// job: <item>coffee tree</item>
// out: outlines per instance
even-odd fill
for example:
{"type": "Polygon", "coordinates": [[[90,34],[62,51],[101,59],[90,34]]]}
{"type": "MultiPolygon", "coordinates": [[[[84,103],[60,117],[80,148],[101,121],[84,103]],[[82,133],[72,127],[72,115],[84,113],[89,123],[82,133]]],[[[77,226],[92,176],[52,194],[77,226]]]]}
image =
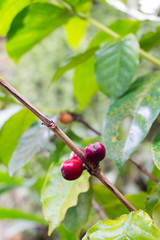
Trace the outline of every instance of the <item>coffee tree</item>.
{"type": "MultiPolygon", "coordinates": [[[[108,6],[105,1],[77,0],[37,0],[17,1],[9,0],[1,0],[0,5],[1,20],[0,29],[0,35],[6,39],[5,46],[8,55],[14,62],[18,63],[23,55],[30,51],[33,47],[58,28],[65,26],[67,33],[69,46],[76,47],[83,37],[86,27],[91,27],[94,32],[94,36],[87,47],[70,59],[65,59],[66,65],[59,66],[51,80],[52,85],[67,72],[74,69],[73,84],[74,93],[78,106],[74,109],[67,109],[50,118],[43,114],[43,109],[34,106],[18,91],[4,78],[0,77],[2,108],[6,108],[9,104],[22,104],[23,108],[11,116],[4,122],[0,132],[0,160],[1,164],[0,177],[0,189],[1,195],[12,190],[22,187],[28,188],[31,197],[36,195],[42,204],[33,203],[35,212],[28,213],[24,203],[21,209],[0,207],[0,219],[11,219],[30,222],[33,228],[40,226],[45,233],[46,226],[49,237],[44,235],[43,239],[83,240],[118,239],[139,239],[143,240],[160,239],[160,202],[159,198],[160,190],[159,184],[160,176],[160,156],[159,151],[160,145],[159,124],[160,102],[160,60],[154,57],[155,51],[148,53],[149,50],[157,50],[159,45],[160,29],[156,22],[154,30],[143,34],[143,23],[139,20],[120,19],[107,26],[92,17],[92,10],[102,9],[108,6]],[[105,109],[100,111],[106,112],[102,128],[98,130],[91,121],[87,123],[84,110],[91,103],[98,91],[106,97],[108,102],[105,109]],[[147,142],[151,148],[153,161],[149,166],[153,165],[153,169],[139,163],[138,159],[143,155],[148,154],[148,150],[144,147],[147,142]],[[72,126],[77,122],[88,131],[93,133],[92,137],[84,138],[78,135],[72,126]],[[128,192],[123,185],[133,180],[133,172],[139,172],[137,176],[138,191],[128,192]],[[116,186],[108,180],[107,167],[118,169],[116,186]],[[138,72],[146,63],[150,61],[149,73],[145,74],[138,72]],[[34,169],[38,169],[35,176],[31,176],[34,169]],[[23,174],[17,174],[24,168],[23,174]],[[25,179],[30,177],[32,181],[25,179]],[[39,213],[42,208],[43,214],[39,213]]],[[[152,21],[160,21],[159,17],[154,16],[152,21]]],[[[99,101],[96,108],[101,108],[99,101]]]]}

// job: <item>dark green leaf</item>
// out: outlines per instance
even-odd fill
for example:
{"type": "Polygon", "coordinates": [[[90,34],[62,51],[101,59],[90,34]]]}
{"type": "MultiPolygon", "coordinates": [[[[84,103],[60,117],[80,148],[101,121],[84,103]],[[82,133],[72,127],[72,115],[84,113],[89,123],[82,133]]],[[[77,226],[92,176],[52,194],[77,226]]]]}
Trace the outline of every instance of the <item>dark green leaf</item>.
{"type": "Polygon", "coordinates": [[[31,214],[25,213],[19,210],[14,209],[0,208],[0,217],[1,221],[3,219],[19,219],[28,220],[40,223],[46,225],[45,219],[44,221],[41,217],[34,215],[36,214],[31,214]]]}
{"type": "Polygon", "coordinates": [[[27,7],[20,12],[15,18],[11,26],[8,36],[6,44],[7,51],[10,56],[14,61],[18,61],[21,57],[24,54],[31,48],[58,27],[65,23],[66,23],[70,16],[66,10],[47,3],[36,3],[27,7]]]}
{"type": "Polygon", "coordinates": [[[9,172],[10,176],[13,176],[17,169],[24,167],[30,160],[42,147],[43,146],[44,147],[48,140],[48,133],[47,129],[39,124],[35,124],[37,125],[32,126],[24,132],[24,133],[19,140],[18,144],[15,150],[9,163],[9,172]]]}
{"type": "Polygon", "coordinates": [[[153,142],[152,147],[152,154],[154,162],[157,168],[160,170],[160,134],[158,134],[153,142]]]}
{"type": "Polygon", "coordinates": [[[142,48],[146,51],[148,51],[155,46],[160,43],[160,27],[159,27],[154,30],[143,35],[142,36],[140,40],[140,44],[141,48],[142,48]]]}
{"type": "Polygon", "coordinates": [[[139,47],[136,39],[134,35],[130,35],[118,41],[117,40],[110,40],[101,45],[100,49],[96,52],[95,63],[95,73],[96,81],[101,91],[111,99],[115,99],[124,94],[124,93],[129,87],[138,67],[139,57],[138,51],[139,47]]]}
{"type": "MultiPolygon", "coordinates": [[[[109,218],[113,219],[117,217],[120,217],[122,214],[129,213],[129,209],[128,211],[117,199],[109,190],[106,190],[105,186],[97,184],[98,185],[93,185],[94,199],[98,202],[100,206],[102,206],[106,214],[109,218]]],[[[140,192],[137,194],[130,194],[124,195],[127,200],[137,209],[140,209],[145,210],[145,204],[146,198],[148,194],[144,192],[140,192]]]]}
{"type": "Polygon", "coordinates": [[[158,202],[155,206],[152,211],[152,215],[154,223],[159,229],[160,227],[160,198],[159,196],[159,201],[158,202]]]}
{"type": "Polygon", "coordinates": [[[62,224],[58,227],[58,231],[62,240],[77,240],[80,238],[77,239],[75,235],[71,233],[66,229],[65,228],[62,224]]]}
{"type": "Polygon", "coordinates": [[[95,52],[98,49],[96,48],[92,48],[81,54],[80,54],[73,58],[71,58],[69,64],[68,64],[65,66],[58,69],[57,70],[53,78],[52,77],[52,82],[53,82],[63,75],[64,73],[73,68],[74,68],[88,59],[92,56],[93,56],[95,52]]]}
{"type": "Polygon", "coordinates": [[[155,207],[158,202],[160,191],[160,184],[156,184],[154,185],[153,185],[146,199],[146,204],[145,202],[146,206],[146,209],[149,214],[152,215],[152,211],[154,207],[155,207]]]}
{"type": "Polygon", "coordinates": [[[155,120],[159,113],[160,100],[159,96],[160,86],[160,72],[155,72],[142,77],[138,78],[136,82],[132,84],[131,88],[125,96],[121,98],[111,105],[107,114],[105,122],[103,134],[108,156],[111,160],[115,161],[121,172],[126,161],[133,153],[145,137],[147,134],[154,120],[155,120]],[[129,131],[125,140],[117,141],[117,129],[119,125],[123,120],[129,116],[133,118],[129,131]]]}
{"type": "Polygon", "coordinates": [[[69,208],[76,205],[77,204],[78,196],[80,193],[88,191],[89,187],[89,183],[88,181],[89,175],[87,172],[83,172],[82,176],[78,179],[74,181],[67,181],[62,177],[60,169],[60,166],[56,166],[52,164],[47,175],[42,191],[42,196],[43,210],[45,218],[49,223],[49,235],[51,234],[56,227],[58,227],[63,220],[68,209],[69,208]]]}
{"type": "Polygon", "coordinates": [[[89,215],[92,203],[92,192],[90,189],[89,191],[85,193],[81,193],[78,198],[78,202],[77,205],[71,208],[69,208],[67,212],[64,220],[62,224],[64,225],[65,229],[66,229],[71,233],[78,237],[82,228],[84,227],[88,220],[89,215]]]}
{"type": "Polygon", "coordinates": [[[20,137],[27,128],[30,127],[31,124],[36,121],[36,119],[34,115],[28,110],[27,109],[23,109],[11,117],[10,117],[8,121],[6,121],[2,128],[0,132],[0,161],[4,163],[4,164],[8,164],[9,161],[12,155],[12,154],[16,147],[19,139],[20,137]]]}
{"type": "Polygon", "coordinates": [[[141,210],[139,211],[129,213],[131,214],[121,216],[119,219],[113,220],[106,220],[100,221],[91,228],[87,233],[83,239],[84,240],[123,240],[121,239],[127,240],[131,239],[136,240],[151,240],[151,239],[155,240],[160,239],[160,232],[158,228],[154,225],[153,226],[152,220],[147,214],[141,210]]]}

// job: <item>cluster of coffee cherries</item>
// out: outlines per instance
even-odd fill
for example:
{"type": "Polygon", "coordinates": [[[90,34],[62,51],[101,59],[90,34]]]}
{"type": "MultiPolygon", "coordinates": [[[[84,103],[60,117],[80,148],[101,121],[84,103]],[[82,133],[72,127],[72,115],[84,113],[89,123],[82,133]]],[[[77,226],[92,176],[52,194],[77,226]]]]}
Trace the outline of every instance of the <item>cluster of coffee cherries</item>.
{"type": "MultiPolygon", "coordinates": [[[[61,166],[61,172],[63,177],[67,180],[74,180],[80,177],[84,169],[83,162],[73,151],[70,156],[70,159],[66,160],[61,166]]],[[[90,165],[92,164],[94,165],[99,164],[100,161],[103,160],[106,154],[106,150],[103,144],[102,144],[98,142],[94,142],[86,146],[87,147],[83,150],[82,148],[81,150],[84,154],[86,160],[90,165]]]]}

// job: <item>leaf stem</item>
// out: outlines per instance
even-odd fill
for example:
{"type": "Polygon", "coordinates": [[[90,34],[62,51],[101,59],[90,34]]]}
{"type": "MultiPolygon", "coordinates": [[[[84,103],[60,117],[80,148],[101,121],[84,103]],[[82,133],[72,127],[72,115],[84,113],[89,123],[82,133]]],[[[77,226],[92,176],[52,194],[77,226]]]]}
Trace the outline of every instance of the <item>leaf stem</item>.
{"type": "MultiPolygon", "coordinates": [[[[150,173],[145,167],[138,163],[134,160],[130,158],[129,157],[129,161],[133,163],[136,167],[146,175],[153,181],[156,183],[157,183],[160,181],[150,173]]],[[[82,115],[74,114],[76,113],[71,113],[73,117],[73,119],[81,123],[89,129],[95,133],[99,136],[101,136],[101,133],[100,132],[96,130],[87,123],[84,119],[82,115]]]]}
{"type": "Polygon", "coordinates": [[[75,144],[53,121],[49,119],[44,115],[37,109],[27,100],[14,88],[4,79],[0,77],[0,85],[4,88],[9,92],[19,101],[26,107],[44,123],[51,131],[55,133],[55,135],[59,137],[66,145],[80,157],[85,164],[87,169],[90,174],[96,177],[111,191],[120,201],[129,211],[136,211],[136,209],[129,202],[104,175],[101,171],[100,166],[95,166],[91,164],[88,163],[85,158],[83,153],[75,144]]]}
{"type": "MultiPolygon", "coordinates": [[[[121,36],[119,35],[115,32],[110,29],[97,21],[95,19],[89,18],[86,15],[86,20],[92,25],[104,32],[109,35],[115,38],[117,38],[121,36]]],[[[160,60],[152,56],[140,48],[139,49],[139,53],[142,57],[151,62],[159,67],[160,67],[160,60]]]]}

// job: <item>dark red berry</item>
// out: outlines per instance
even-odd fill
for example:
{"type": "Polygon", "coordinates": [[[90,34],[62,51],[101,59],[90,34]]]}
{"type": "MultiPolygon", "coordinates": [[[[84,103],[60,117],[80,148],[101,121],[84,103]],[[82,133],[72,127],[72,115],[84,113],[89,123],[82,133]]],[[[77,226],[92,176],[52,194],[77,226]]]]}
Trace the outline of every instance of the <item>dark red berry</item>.
{"type": "Polygon", "coordinates": [[[83,166],[82,161],[80,161],[76,159],[68,159],[70,160],[66,160],[61,166],[61,172],[63,177],[67,180],[74,180],[80,177],[83,171],[83,166]]]}
{"type": "Polygon", "coordinates": [[[104,158],[106,154],[106,150],[103,144],[102,144],[98,142],[94,142],[96,143],[92,143],[88,145],[87,145],[84,151],[84,154],[87,162],[95,164],[93,163],[97,163],[104,159],[104,158]]]}
{"type": "MultiPolygon", "coordinates": [[[[83,161],[72,151],[70,155],[71,160],[72,159],[76,159],[82,162],[83,164],[83,161]]],[[[82,149],[81,150],[84,154],[84,150],[82,149]]]]}
{"type": "Polygon", "coordinates": [[[73,118],[71,114],[66,112],[67,113],[61,113],[58,118],[60,122],[64,124],[68,124],[72,122],[73,118]]]}

